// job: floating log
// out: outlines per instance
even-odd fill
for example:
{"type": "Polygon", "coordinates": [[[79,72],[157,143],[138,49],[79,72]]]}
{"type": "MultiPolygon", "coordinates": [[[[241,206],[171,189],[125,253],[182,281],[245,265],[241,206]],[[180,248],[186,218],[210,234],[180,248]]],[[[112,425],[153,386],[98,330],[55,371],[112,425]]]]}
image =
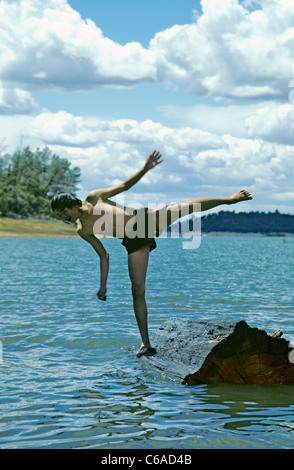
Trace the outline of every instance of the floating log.
{"type": "Polygon", "coordinates": [[[244,320],[234,323],[223,322],[219,323],[191,320],[168,319],[159,329],[152,338],[152,342],[157,351],[156,356],[141,357],[148,364],[161,370],[170,378],[180,379],[186,385],[213,384],[294,384],[294,365],[289,359],[294,358],[293,348],[289,342],[281,337],[283,333],[278,330],[270,334],[257,328],[250,327],[244,320]]]}

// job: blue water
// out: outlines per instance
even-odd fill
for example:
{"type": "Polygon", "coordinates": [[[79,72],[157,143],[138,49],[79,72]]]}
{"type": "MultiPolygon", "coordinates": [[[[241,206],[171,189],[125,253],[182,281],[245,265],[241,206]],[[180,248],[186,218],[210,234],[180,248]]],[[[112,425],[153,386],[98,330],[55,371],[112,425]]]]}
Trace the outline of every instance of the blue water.
{"type": "MultiPolygon", "coordinates": [[[[0,364],[1,388],[0,448],[13,448],[191,449],[200,448],[292,448],[294,423],[294,386],[203,386],[187,387],[160,374],[132,355],[129,348],[139,348],[140,340],[132,308],[132,302],[125,250],[117,240],[106,240],[105,244],[110,253],[110,268],[107,302],[97,301],[96,294],[99,284],[99,259],[90,245],[80,239],[2,239],[0,252],[1,322],[2,360],[0,364]]],[[[294,339],[293,308],[293,290],[294,238],[287,238],[285,243],[278,237],[203,236],[198,250],[183,250],[181,239],[158,240],[158,248],[150,254],[147,294],[151,335],[166,319],[172,317],[226,320],[245,320],[252,326],[257,326],[270,332],[278,328],[283,331],[286,339],[294,339]]]]}

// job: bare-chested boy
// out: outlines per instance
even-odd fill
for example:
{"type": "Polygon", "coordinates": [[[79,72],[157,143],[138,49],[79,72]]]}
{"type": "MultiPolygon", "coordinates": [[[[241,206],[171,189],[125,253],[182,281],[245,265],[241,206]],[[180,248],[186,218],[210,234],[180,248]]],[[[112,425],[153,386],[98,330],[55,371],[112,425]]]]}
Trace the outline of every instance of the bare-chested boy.
{"type": "Polygon", "coordinates": [[[91,191],[83,202],[67,193],[61,193],[54,197],[51,204],[53,211],[64,221],[74,223],[78,220],[77,231],[82,238],[92,245],[100,258],[100,287],[97,294],[99,300],[106,300],[107,282],[109,267],[109,255],[101,242],[95,235],[111,236],[123,239],[122,244],[126,247],[128,254],[128,268],[132,286],[133,306],[142,340],[142,344],[137,356],[154,354],[155,352],[150,343],[147,322],[147,307],[145,299],[145,285],[149,254],[156,246],[154,236],[159,234],[169,225],[181,217],[197,210],[205,211],[223,204],[228,205],[252,199],[250,193],[245,190],[240,190],[231,196],[216,198],[196,198],[184,203],[172,204],[151,212],[146,209],[138,212],[144,217],[138,218],[146,224],[143,233],[138,230],[139,235],[134,237],[134,221],[137,213],[110,200],[110,198],[128,190],[138,182],[145,174],[163,161],[161,152],[155,151],[147,158],[145,165],[137,172],[122,183],[112,187],[91,191]]]}

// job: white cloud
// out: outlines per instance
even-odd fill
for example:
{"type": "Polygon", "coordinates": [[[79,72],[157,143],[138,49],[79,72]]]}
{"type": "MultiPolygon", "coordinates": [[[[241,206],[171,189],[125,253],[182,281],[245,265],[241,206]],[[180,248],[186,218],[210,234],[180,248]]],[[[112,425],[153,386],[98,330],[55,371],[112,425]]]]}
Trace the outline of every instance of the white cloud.
{"type": "Polygon", "coordinates": [[[222,106],[200,105],[188,106],[168,105],[159,107],[159,109],[166,120],[174,126],[184,126],[201,129],[221,136],[221,135],[229,133],[237,137],[248,137],[246,122],[246,120],[255,114],[259,109],[264,107],[267,104],[263,103],[248,104],[246,105],[230,105],[222,106]]]}
{"type": "Polygon", "coordinates": [[[142,182],[145,194],[161,195],[168,200],[183,197],[222,195],[245,186],[255,194],[254,208],[281,203],[292,209],[294,203],[292,186],[293,178],[294,123],[293,104],[278,104],[289,95],[289,80],[294,79],[294,0],[267,0],[238,2],[234,0],[202,0],[202,11],[192,24],[176,25],[156,34],[147,48],[136,42],[121,45],[104,36],[100,28],[90,20],[85,20],[64,0],[0,0],[0,80],[4,81],[0,93],[0,122],[3,131],[14,144],[47,145],[82,169],[83,183],[81,190],[83,195],[95,187],[109,185],[126,178],[142,165],[145,158],[156,147],[165,155],[165,162],[156,171],[148,173],[142,182]],[[149,120],[139,122],[134,119],[104,120],[75,115],[62,111],[56,113],[44,112],[32,118],[29,113],[36,112],[36,104],[32,96],[33,91],[52,89],[64,91],[91,90],[104,86],[120,87],[133,86],[142,82],[181,83],[194,95],[209,95],[215,99],[230,99],[221,106],[211,107],[200,105],[189,108],[171,106],[160,109],[174,117],[168,126],[149,120]],[[232,104],[242,100],[243,106],[232,104]]]}
{"type": "Polygon", "coordinates": [[[141,144],[153,146],[157,142],[164,143],[169,149],[169,153],[173,155],[180,146],[183,150],[192,151],[207,148],[216,148],[219,143],[219,139],[213,134],[198,129],[184,128],[173,129],[158,123],[148,120],[144,121],[140,123],[135,120],[128,119],[112,120],[101,120],[98,118],[87,118],[80,116],[75,116],[64,111],[56,113],[45,112],[35,117],[27,131],[29,137],[40,138],[46,143],[50,144],[70,146],[89,147],[95,145],[100,142],[121,142],[126,141],[130,144],[141,145],[141,144]]]}
{"type": "Polygon", "coordinates": [[[37,104],[29,93],[25,91],[20,89],[7,86],[0,81],[0,115],[28,114],[34,112],[37,108],[37,104]]]}
{"type": "Polygon", "coordinates": [[[5,80],[31,90],[53,88],[65,90],[72,89],[88,89],[103,85],[132,85],[143,80],[148,81],[156,79],[156,71],[153,64],[153,57],[151,52],[143,48],[139,43],[133,42],[122,46],[104,37],[102,32],[91,19],[84,21],[79,14],[70,7],[65,0],[49,0],[45,2],[38,0],[2,0],[0,4],[1,48],[0,56],[1,64],[1,77],[5,80]]]}
{"type": "Polygon", "coordinates": [[[294,43],[294,14],[293,1],[263,0],[259,10],[251,11],[236,0],[202,0],[202,11],[193,24],[177,25],[156,34],[150,41],[149,48],[145,48],[137,42],[130,42],[123,46],[104,36],[100,28],[91,20],[85,20],[64,0],[49,0],[45,2],[38,0],[2,0],[0,4],[1,49],[0,54],[1,71],[0,78],[16,88],[28,91],[47,89],[72,90],[89,90],[104,86],[133,86],[142,82],[167,82],[171,80],[184,84],[194,94],[207,94],[215,98],[245,99],[262,97],[268,99],[286,96],[289,79],[294,77],[293,47],[294,43]]]}
{"type": "MultiPolygon", "coordinates": [[[[237,138],[229,134],[221,136],[187,127],[181,128],[172,128],[150,121],[138,122],[134,120],[118,120],[108,121],[71,115],[65,112],[54,113],[45,113],[36,117],[22,133],[26,140],[31,138],[48,145],[56,152],[81,168],[83,183],[81,190],[83,196],[93,188],[108,186],[125,179],[142,166],[147,156],[154,148],[158,148],[163,154],[165,161],[156,170],[147,174],[142,181],[139,190],[145,187],[150,196],[157,194],[165,194],[165,201],[190,198],[199,196],[225,195],[244,187],[252,191],[256,199],[254,208],[277,204],[280,200],[291,209],[294,201],[289,197],[283,198],[283,194],[292,194],[292,183],[294,175],[293,160],[294,147],[263,141],[259,139],[237,138]]],[[[245,209],[243,204],[239,210],[245,209]]],[[[248,209],[253,210],[249,204],[248,209]]]]}
{"type": "Polygon", "coordinates": [[[294,104],[281,104],[269,101],[267,102],[259,102],[254,104],[240,105],[216,106],[200,105],[190,106],[178,106],[170,105],[159,107],[166,120],[174,126],[184,125],[188,127],[195,127],[215,134],[220,136],[227,134],[240,138],[261,139],[265,141],[287,145],[294,145],[294,104]]]}
{"type": "Polygon", "coordinates": [[[23,130],[26,129],[32,120],[32,116],[24,115],[0,115],[0,149],[2,145],[3,145],[8,153],[13,153],[18,148],[22,146],[23,136],[23,130]]]}
{"type": "Polygon", "coordinates": [[[202,0],[202,7],[203,12],[194,24],[173,27],[157,34],[150,42],[150,48],[157,58],[157,64],[161,79],[171,78],[189,86],[190,92],[196,94],[206,94],[218,98],[272,98],[285,96],[289,79],[294,77],[293,47],[294,41],[294,13],[293,2],[269,0],[262,1],[262,9],[251,12],[235,0],[202,0]]]}
{"type": "Polygon", "coordinates": [[[249,136],[259,138],[268,141],[281,143],[287,145],[294,145],[294,108],[293,104],[286,104],[282,105],[272,104],[263,107],[256,112],[253,116],[247,118],[245,124],[249,136]]]}
{"type": "Polygon", "coordinates": [[[179,154],[191,156],[204,149],[216,149],[221,143],[220,139],[213,134],[196,129],[186,128],[171,128],[150,120],[140,122],[124,119],[108,121],[95,118],[86,118],[61,111],[57,113],[44,113],[36,117],[24,131],[25,142],[32,140],[40,145],[45,144],[67,158],[82,169],[84,185],[90,190],[94,184],[102,187],[115,184],[116,178],[125,179],[142,166],[149,153],[157,148],[167,157],[164,167],[160,166],[157,172],[148,173],[141,183],[152,191],[164,191],[168,193],[171,189],[171,184],[181,183],[180,187],[185,191],[189,190],[186,184],[186,175],[192,172],[178,161],[179,154]],[[164,177],[162,168],[168,168],[168,177],[164,177]]]}

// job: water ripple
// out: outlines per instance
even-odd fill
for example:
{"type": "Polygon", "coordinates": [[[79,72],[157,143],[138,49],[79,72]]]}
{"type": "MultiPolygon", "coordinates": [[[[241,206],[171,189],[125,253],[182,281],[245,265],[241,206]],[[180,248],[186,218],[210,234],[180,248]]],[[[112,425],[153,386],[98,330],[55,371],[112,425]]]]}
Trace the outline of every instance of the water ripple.
{"type": "MultiPolygon", "coordinates": [[[[130,348],[136,348],[140,343],[133,311],[126,257],[120,243],[114,240],[105,240],[111,256],[107,303],[97,302],[96,293],[99,283],[99,260],[81,239],[1,239],[0,261],[1,309],[1,338],[3,349],[3,361],[1,365],[1,397],[0,448],[175,448],[179,449],[208,448],[293,448],[292,434],[294,425],[293,387],[186,387],[145,366],[130,354],[130,348]]],[[[245,319],[248,323],[270,331],[279,328],[290,338],[294,338],[294,328],[292,320],[293,289],[292,280],[294,239],[288,237],[284,245],[279,238],[246,237],[204,237],[198,251],[182,250],[181,240],[158,240],[158,249],[151,254],[148,275],[147,294],[151,332],[169,317],[232,320],[245,319]]]]}

